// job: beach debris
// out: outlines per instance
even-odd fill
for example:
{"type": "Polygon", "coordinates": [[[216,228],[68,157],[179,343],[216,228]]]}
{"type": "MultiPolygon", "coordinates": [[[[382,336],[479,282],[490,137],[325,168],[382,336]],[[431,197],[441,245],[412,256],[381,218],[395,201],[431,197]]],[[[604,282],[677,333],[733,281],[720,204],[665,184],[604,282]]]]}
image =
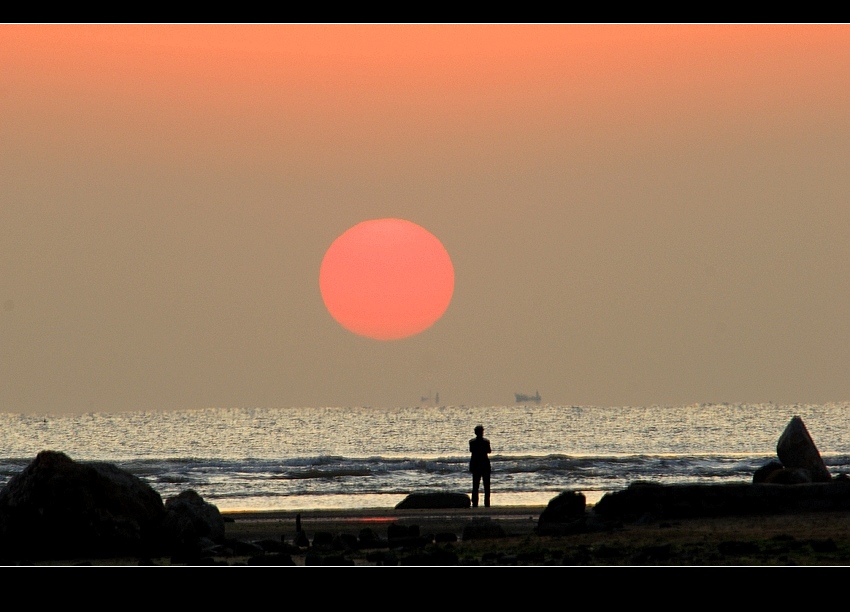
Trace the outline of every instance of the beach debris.
{"type": "Polygon", "coordinates": [[[0,556],[14,558],[24,556],[34,559],[52,558],[57,559],[80,557],[149,556],[159,542],[159,530],[165,511],[161,496],[144,481],[112,464],[101,462],[77,462],[62,452],[46,450],[39,453],[23,471],[13,477],[0,492],[0,556]]]}
{"type": "Polygon", "coordinates": [[[471,500],[468,494],[449,492],[442,492],[433,492],[411,493],[395,506],[395,509],[434,509],[457,508],[467,508],[471,507],[471,500]]]}
{"type": "Polygon", "coordinates": [[[790,421],[781,435],[777,444],[777,454],[785,469],[791,470],[800,469],[808,471],[813,482],[830,482],[832,477],[800,416],[794,416],[790,421]]]}

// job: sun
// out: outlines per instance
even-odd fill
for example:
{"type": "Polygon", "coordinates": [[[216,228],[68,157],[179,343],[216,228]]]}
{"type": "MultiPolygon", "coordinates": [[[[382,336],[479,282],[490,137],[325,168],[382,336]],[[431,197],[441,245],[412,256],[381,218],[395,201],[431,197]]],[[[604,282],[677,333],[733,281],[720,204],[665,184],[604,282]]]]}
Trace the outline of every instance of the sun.
{"type": "Polygon", "coordinates": [[[405,219],[384,218],[364,221],[348,229],[333,242],[325,254],[320,267],[319,284],[324,303],[331,316],[344,328],[356,334],[379,340],[398,340],[418,334],[426,330],[442,317],[449,305],[454,291],[454,267],[448,253],[438,238],[422,227],[405,219]]]}

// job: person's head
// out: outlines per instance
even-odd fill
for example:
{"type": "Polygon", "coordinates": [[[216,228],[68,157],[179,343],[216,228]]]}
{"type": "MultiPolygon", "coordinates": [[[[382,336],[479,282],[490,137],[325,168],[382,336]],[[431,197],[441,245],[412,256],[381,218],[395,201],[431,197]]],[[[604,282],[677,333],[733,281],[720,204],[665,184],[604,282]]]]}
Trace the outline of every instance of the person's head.
{"type": "Polygon", "coordinates": [[[476,436],[482,436],[484,431],[484,427],[481,425],[477,425],[474,429],[476,436]]]}

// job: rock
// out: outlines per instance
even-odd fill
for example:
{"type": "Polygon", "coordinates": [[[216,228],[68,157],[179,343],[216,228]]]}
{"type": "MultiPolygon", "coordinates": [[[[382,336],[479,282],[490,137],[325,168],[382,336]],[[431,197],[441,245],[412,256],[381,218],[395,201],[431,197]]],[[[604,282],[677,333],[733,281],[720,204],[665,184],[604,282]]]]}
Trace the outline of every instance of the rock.
{"type": "Polygon", "coordinates": [[[783,469],[775,470],[768,474],[764,481],[765,483],[780,484],[803,484],[812,482],[812,477],[809,470],[801,468],[783,469]]]}
{"type": "Polygon", "coordinates": [[[388,540],[396,540],[401,538],[418,537],[420,536],[420,531],[419,526],[415,524],[411,525],[406,525],[394,522],[389,524],[387,528],[388,540]]]}
{"type": "Polygon", "coordinates": [[[225,532],[224,521],[217,507],[207,502],[196,492],[190,489],[182,492],[175,497],[168,499],[165,504],[166,515],[163,519],[163,530],[169,539],[181,546],[192,545],[201,538],[208,538],[216,543],[224,540],[225,532]]]}
{"type": "Polygon", "coordinates": [[[308,548],[310,545],[309,537],[307,535],[305,531],[299,529],[296,533],[294,540],[294,545],[300,548],[308,548]]]}
{"type": "Polygon", "coordinates": [[[577,519],[584,517],[586,508],[586,499],[583,493],[575,491],[567,490],[550,500],[547,506],[540,515],[538,519],[538,524],[545,523],[558,523],[571,522],[577,519]]]}
{"type": "Polygon", "coordinates": [[[777,445],[777,454],[784,467],[788,469],[802,468],[810,471],[812,482],[829,482],[833,479],[800,416],[794,416],[788,424],[779,439],[777,445]]]}
{"type": "Polygon", "coordinates": [[[714,485],[664,485],[642,482],[633,483],[626,490],[605,494],[593,508],[593,514],[604,518],[628,521],[636,521],[648,517],[653,520],[676,518],[766,514],[801,511],[844,511],[850,509],[850,481],[837,480],[826,483],[797,484],[793,485],[762,483],[757,484],[737,483],[714,485]]]}
{"type": "Polygon", "coordinates": [[[318,551],[330,551],[335,550],[334,543],[334,536],[331,532],[323,531],[319,531],[314,534],[312,542],[312,548],[318,551]]]}
{"type": "Polygon", "coordinates": [[[352,552],[360,549],[358,538],[352,534],[346,533],[340,533],[335,536],[333,545],[336,550],[340,550],[346,552],[352,552]]]}
{"type": "Polygon", "coordinates": [[[255,556],[262,555],[268,552],[262,544],[254,542],[248,542],[236,539],[227,541],[229,544],[235,555],[242,556],[255,556]]]}
{"type": "Polygon", "coordinates": [[[403,500],[395,506],[395,509],[431,509],[454,508],[467,508],[471,507],[471,501],[469,495],[460,493],[444,492],[429,492],[424,493],[414,493],[410,494],[403,500]]]}
{"type": "Polygon", "coordinates": [[[358,540],[358,544],[361,549],[387,547],[387,542],[378,536],[378,534],[371,528],[367,527],[360,530],[358,540]]]}
{"type": "Polygon", "coordinates": [[[506,533],[501,525],[487,517],[471,519],[471,522],[464,526],[461,540],[466,541],[480,539],[498,538],[505,537],[506,533]]]}
{"type": "Polygon", "coordinates": [[[22,472],[14,476],[0,492],[0,556],[65,559],[76,557],[148,556],[159,544],[159,529],[165,510],[160,495],[144,481],[112,464],[100,462],[77,462],[61,452],[43,450],[22,472]]]}
{"type": "Polygon", "coordinates": [[[457,534],[453,532],[438,532],[434,534],[434,543],[446,543],[457,542],[458,540],[457,534]]]}
{"type": "Polygon", "coordinates": [[[778,460],[772,460],[756,470],[753,475],[753,482],[754,484],[766,482],[772,472],[784,469],[784,465],[778,460]]]}
{"type": "Polygon", "coordinates": [[[421,535],[419,526],[415,524],[411,525],[404,525],[397,523],[392,523],[388,525],[387,536],[387,542],[389,547],[396,548],[421,548],[431,543],[431,539],[421,535]]]}

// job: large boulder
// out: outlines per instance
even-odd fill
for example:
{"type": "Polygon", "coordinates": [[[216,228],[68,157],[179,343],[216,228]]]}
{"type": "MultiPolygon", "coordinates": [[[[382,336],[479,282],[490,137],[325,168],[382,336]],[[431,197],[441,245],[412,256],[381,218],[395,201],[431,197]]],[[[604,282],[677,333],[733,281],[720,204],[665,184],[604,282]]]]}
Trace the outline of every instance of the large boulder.
{"type": "Polygon", "coordinates": [[[538,518],[538,525],[534,531],[540,535],[564,535],[591,530],[593,527],[588,524],[588,515],[586,511],[586,499],[583,493],[576,491],[566,490],[551,500],[538,518]]]}
{"type": "Polygon", "coordinates": [[[223,518],[216,506],[207,502],[195,491],[190,489],[182,492],[175,497],[168,499],[165,504],[165,515],[162,522],[163,534],[174,550],[188,556],[200,552],[205,541],[220,543],[225,539],[225,526],[223,518]]]}
{"type": "Polygon", "coordinates": [[[752,482],[755,484],[767,482],[773,473],[781,471],[785,469],[781,461],[777,459],[773,459],[759,468],[754,473],[752,482]]]}
{"type": "Polygon", "coordinates": [[[832,477],[800,416],[794,416],[788,424],[779,439],[777,445],[777,456],[787,470],[803,469],[808,471],[813,482],[830,482],[832,477]]]}
{"type": "Polygon", "coordinates": [[[150,555],[159,543],[159,527],[165,511],[161,496],[144,481],[112,464],[100,462],[76,462],[62,452],[42,451],[22,472],[14,476],[0,492],[0,558],[17,559],[136,556],[150,555]]]}
{"type": "Polygon", "coordinates": [[[457,508],[467,508],[471,507],[471,502],[470,498],[467,494],[447,492],[428,492],[424,493],[414,493],[410,494],[403,500],[396,505],[394,509],[434,509],[457,508]]]}
{"type": "Polygon", "coordinates": [[[606,518],[623,520],[627,522],[643,519],[659,519],[788,513],[803,511],[850,511],[850,480],[837,479],[827,483],[804,483],[791,485],[772,483],[750,484],[746,483],[661,485],[657,483],[641,482],[632,483],[627,489],[605,494],[593,508],[593,514],[606,518]]]}
{"type": "Polygon", "coordinates": [[[540,515],[538,519],[538,524],[551,523],[560,523],[571,522],[584,517],[586,508],[586,499],[583,493],[577,491],[567,490],[550,500],[547,506],[540,515]]]}

